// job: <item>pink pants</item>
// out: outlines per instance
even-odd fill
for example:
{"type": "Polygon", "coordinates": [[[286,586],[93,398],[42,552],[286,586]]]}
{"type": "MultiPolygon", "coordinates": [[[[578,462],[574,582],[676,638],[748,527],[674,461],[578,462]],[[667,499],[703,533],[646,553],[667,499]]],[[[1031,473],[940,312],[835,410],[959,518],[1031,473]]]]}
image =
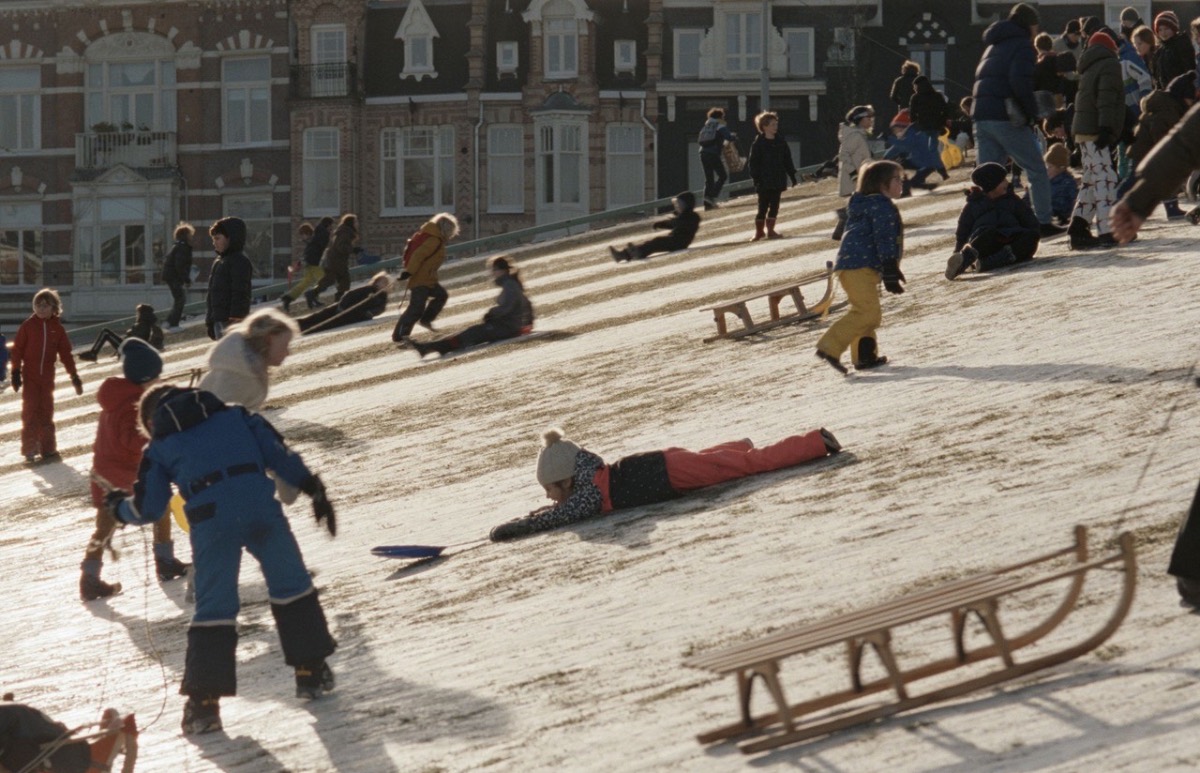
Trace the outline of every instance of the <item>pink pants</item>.
{"type": "Polygon", "coordinates": [[[679,448],[668,448],[663,451],[670,485],[676,491],[687,491],[793,466],[826,456],[828,452],[818,429],[804,435],[788,437],[767,447],[754,448],[749,441],[732,441],[697,452],[679,448]]]}

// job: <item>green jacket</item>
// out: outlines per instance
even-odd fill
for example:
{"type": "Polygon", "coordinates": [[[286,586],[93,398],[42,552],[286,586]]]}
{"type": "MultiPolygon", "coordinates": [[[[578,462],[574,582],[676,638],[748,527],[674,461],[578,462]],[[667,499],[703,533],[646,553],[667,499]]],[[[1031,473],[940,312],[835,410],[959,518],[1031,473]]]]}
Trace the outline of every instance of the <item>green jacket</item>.
{"type": "Polygon", "coordinates": [[[1117,55],[1102,45],[1093,45],[1086,49],[1080,58],[1078,65],[1079,81],[1072,132],[1076,136],[1096,136],[1102,127],[1110,129],[1114,139],[1122,133],[1125,117],[1124,85],[1122,71],[1117,55]]]}

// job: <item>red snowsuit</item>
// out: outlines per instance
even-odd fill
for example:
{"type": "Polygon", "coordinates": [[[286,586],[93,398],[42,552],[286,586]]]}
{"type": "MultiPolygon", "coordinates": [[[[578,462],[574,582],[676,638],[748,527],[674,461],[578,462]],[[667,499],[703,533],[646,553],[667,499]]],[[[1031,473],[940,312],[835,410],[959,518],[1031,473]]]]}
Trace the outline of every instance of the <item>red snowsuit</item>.
{"type": "Polygon", "coordinates": [[[68,336],[59,319],[53,316],[43,320],[34,314],[22,323],[16,334],[12,350],[13,371],[19,370],[22,378],[22,410],[21,453],[26,456],[40,454],[45,455],[57,452],[55,429],[53,422],[54,405],[53,396],[56,357],[61,360],[69,376],[76,377],[77,373],[68,336]]]}

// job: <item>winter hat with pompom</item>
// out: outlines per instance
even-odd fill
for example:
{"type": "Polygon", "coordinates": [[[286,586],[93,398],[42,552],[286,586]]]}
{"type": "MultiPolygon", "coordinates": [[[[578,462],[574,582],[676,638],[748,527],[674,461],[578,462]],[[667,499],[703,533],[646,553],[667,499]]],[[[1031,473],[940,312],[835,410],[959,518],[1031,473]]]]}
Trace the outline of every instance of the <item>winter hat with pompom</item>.
{"type": "Polygon", "coordinates": [[[578,445],[563,437],[562,429],[552,428],[543,433],[544,446],[539,455],[537,465],[537,481],[543,486],[574,477],[574,473],[576,456],[580,450],[578,445]]]}
{"type": "Polygon", "coordinates": [[[1159,13],[1154,19],[1153,26],[1153,31],[1157,34],[1161,26],[1166,26],[1171,28],[1177,34],[1180,30],[1180,22],[1178,17],[1174,11],[1167,10],[1159,13]]]}

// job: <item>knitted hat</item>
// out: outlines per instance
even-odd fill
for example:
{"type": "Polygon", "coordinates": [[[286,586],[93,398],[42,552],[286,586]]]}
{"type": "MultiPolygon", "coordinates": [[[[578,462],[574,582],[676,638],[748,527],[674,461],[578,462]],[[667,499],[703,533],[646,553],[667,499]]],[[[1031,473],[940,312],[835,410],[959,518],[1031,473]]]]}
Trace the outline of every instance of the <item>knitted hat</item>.
{"type": "Polygon", "coordinates": [[[1070,162],[1070,151],[1064,143],[1055,143],[1050,146],[1044,155],[1044,161],[1047,165],[1051,165],[1065,168],[1069,166],[1070,162]]]}
{"type": "Polygon", "coordinates": [[[1007,169],[997,162],[987,162],[976,167],[971,176],[972,182],[986,193],[993,190],[1007,178],[1007,169]]]}
{"type": "Polygon", "coordinates": [[[119,348],[118,353],[121,359],[124,377],[135,384],[143,384],[158,378],[161,374],[163,366],[162,358],[156,350],[148,343],[138,338],[130,336],[124,340],[119,348]]]}
{"type": "Polygon", "coordinates": [[[1177,76],[1170,81],[1166,90],[1174,97],[1179,100],[1195,100],[1197,91],[1196,86],[1196,73],[1194,70],[1177,76]]]}
{"type": "Polygon", "coordinates": [[[536,473],[539,484],[544,486],[573,477],[576,457],[580,450],[578,445],[563,437],[561,429],[553,428],[543,433],[544,447],[539,454],[536,473]]]}
{"type": "Polygon", "coordinates": [[[1118,49],[1117,44],[1110,35],[1101,31],[1092,34],[1088,39],[1088,47],[1090,48],[1099,45],[1103,46],[1111,51],[1115,54],[1118,49]]]}
{"type": "Polygon", "coordinates": [[[1077,35],[1081,34],[1081,25],[1078,18],[1072,18],[1067,23],[1064,30],[1064,34],[1073,34],[1077,35]]]}
{"type": "Polygon", "coordinates": [[[1134,7],[1126,7],[1122,10],[1119,18],[1123,27],[1127,24],[1131,26],[1139,24],[1142,21],[1139,13],[1134,7]]]}
{"type": "Polygon", "coordinates": [[[900,126],[907,127],[911,125],[911,119],[909,110],[906,108],[900,110],[894,117],[889,125],[892,127],[900,126]]]}
{"type": "Polygon", "coordinates": [[[849,125],[855,125],[861,120],[866,117],[874,115],[874,109],[868,105],[858,105],[851,108],[847,113],[845,117],[845,123],[849,125]]]}
{"type": "Polygon", "coordinates": [[[1168,10],[1160,13],[1154,18],[1153,30],[1157,33],[1160,27],[1164,25],[1168,26],[1177,34],[1180,30],[1180,23],[1177,15],[1172,11],[1168,10]]]}
{"type": "Polygon", "coordinates": [[[1037,11],[1034,7],[1022,2],[1014,5],[1010,11],[1008,18],[1022,27],[1029,28],[1039,24],[1039,16],[1037,11]]]}

